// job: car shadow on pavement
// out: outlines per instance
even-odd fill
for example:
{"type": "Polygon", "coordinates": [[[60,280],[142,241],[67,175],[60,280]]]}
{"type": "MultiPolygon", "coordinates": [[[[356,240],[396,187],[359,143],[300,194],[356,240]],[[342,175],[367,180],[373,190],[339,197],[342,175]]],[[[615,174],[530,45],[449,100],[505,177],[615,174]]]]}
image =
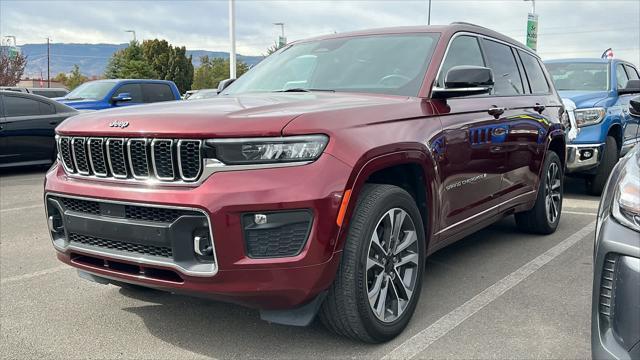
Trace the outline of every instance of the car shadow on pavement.
{"type": "Polygon", "coordinates": [[[122,288],[119,290],[122,295],[149,303],[141,306],[124,308],[123,310],[140,316],[151,335],[180,348],[209,357],[222,358],[238,357],[250,358],[291,357],[297,358],[320,357],[346,357],[373,352],[378,347],[359,343],[336,336],[325,329],[317,319],[308,327],[291,327],[268,323],[260,319],[258,311],[237,305],[182,295],[171,294],[155,290],[122,288]],[[334,353],[326,353],[326,349],[346,349],[348,354],[338,351],[334,353]],[[290,346],[295,340],[296,346],[290,346]]]}
{"type": "MultiPolygon", "coordinates": [[[[161,291],[131,288],[122,288],[118,291],[123,295],[146,303],[139,306],[123,308],[125,311],[138,315],[153,336],[183,349],[207,356],[219,358],[239,357],[246,358],[288,357],[299,358],[319,357],[326,358],[369,357],[381,357],[384,345],[364,344],[335,335],[325,328],[318,319],[308,327],[294,327],[271,324],[260,320],[258,311],[236,305],[187,296],[170,294],[161,291]],[[290,346],[294,340],[296,346],[290,346]]],[[[460,274],[468,267],[458,265],[466,258],[473,257],[492,248],[499,248],[514,240],[514,234],[519,234],[511,217],[474,234],[432,255],[427,261],[427,271],[423,284],[423,295],[418,306],[423,316],[432,317],[431,304],[439,300],[429,296],[429,288],[467,274],[460,274]]],[[[413,318],[412,323],[424,325],[424,319],[413,318]]]]}

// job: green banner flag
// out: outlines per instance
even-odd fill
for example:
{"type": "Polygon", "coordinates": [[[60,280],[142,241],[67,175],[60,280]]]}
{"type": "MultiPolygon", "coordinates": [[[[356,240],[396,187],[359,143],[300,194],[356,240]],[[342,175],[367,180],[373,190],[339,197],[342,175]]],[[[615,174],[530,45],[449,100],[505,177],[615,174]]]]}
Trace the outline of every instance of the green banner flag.
{"type": "Polygon", "coordinates": [[[526,41],[526,45],[530,48],[535,51],[537,50],[537,43],[538,21],[538,15],[530,13],[528,15],[527,28],[526,41]]]}

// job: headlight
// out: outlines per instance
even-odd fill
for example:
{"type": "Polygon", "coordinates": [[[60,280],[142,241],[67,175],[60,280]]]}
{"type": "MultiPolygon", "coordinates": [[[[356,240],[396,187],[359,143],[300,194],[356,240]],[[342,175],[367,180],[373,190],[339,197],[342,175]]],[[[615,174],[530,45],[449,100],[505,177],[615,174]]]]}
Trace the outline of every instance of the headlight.
{"type": "Polygon", "coordinates": [[[223,163],[230,165],[253,164],[261,164],[291,162],[306,162],[316,160],[322,153],[328,142],[328,137],[324,135],[311,135],[307,136],[297,136],[270,138],[221,139],[206,140],[206,144],[214,148],[216,158],[223,163]]]}
{"type": "Polygon", "coordinates": [[[599,123],[603,120],[606,115],[606,110],[603,108],[591,108],[587,109],[579,109],[575,110],[576,123],[578,127],[583,127],[593,125],[599,123]]]}
{"type": "Polygon", "coordinates": [[[612,206],[612,216],[623,225],[640,232],[640,151],[633,151],[629,156],[628,160],[619,181],[612,206]]]}

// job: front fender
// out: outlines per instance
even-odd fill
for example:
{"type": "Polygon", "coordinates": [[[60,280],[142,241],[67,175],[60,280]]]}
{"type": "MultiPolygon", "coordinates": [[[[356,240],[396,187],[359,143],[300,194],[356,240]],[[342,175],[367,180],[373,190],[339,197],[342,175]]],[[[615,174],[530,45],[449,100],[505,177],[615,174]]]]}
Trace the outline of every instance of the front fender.
{"type": "Polygon", "coordinates": [[[614,114],[612,115],[608,114],[601,123],[580,128],[580,132],[572,144],[600,144],[605,142],[610,130],[616,126],[620,129],[622,129],[622,123],[619,115],[614,114]]]}
{"type": "Polygon", "coordinates": [[[350,220],[355,210],[358,198],[366,182],[372,174],[378,171],[395,166],[411,164],[416,164],[420,166],[425,183],[424,185],[426,198],[424,200],[427,205],[427,213],[423,217],[423,221],[427,246],[433,241],[431,234],[433,233],[432,228],[436,221],[437,214],[432,210],[437,208],[436,204],[438,200],[436,195],[438,186],[437,181],[437,166],[430,151],[410,150],[397,151],[380,155],[369,159],[365,158],[360,159],[354,167],[348,183],[346,189],[351,191],[344,217],[338,236],[335,251],[339,251],[343,249],[347,236],[350,220]]]}

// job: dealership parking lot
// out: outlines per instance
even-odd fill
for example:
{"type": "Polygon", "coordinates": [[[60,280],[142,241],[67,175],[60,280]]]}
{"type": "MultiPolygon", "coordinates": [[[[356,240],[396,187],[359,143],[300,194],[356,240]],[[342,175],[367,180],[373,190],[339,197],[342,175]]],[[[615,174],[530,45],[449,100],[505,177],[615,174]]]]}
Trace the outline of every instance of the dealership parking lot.
{"type": "Polygon", "coordinates": [[[557,232],[549,236],[523,235],[517,231],[512,216],[434,254],[428,259],[425,282],[416,312],[406,331],[393,341],[380,345],[365,345],[333,335],[317,322],[307,328],[296,328],[269,324],[260,320],[257,311],[238,306],[154,291],[134,290],[96,284],[77,278],[74,269],[57,262],[47,233],[42,202],[43,169],[22,169],[0,173],[0,280],[1,326],[0,353],[3,358],[257,358],[273,357],[294,358],[402,358],[414,356],[420,358],[590,358],[590,317],[593,232],[598,199],[584,195],[583,182],[568,181],[561,222],[557,232]]]}

